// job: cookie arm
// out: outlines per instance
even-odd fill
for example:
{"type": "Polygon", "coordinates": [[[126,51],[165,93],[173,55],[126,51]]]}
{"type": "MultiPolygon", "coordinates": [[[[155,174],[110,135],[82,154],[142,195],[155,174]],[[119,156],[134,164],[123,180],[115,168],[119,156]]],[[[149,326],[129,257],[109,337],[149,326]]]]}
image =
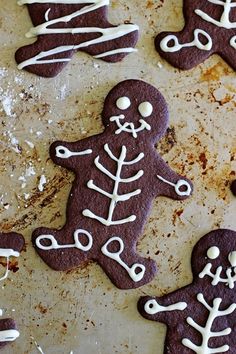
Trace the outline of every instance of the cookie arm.
{"type": "Polygon", "coordinates": [[[191,181],[173,171],[163,159],[159,158],[155,167],[154,172],[155,170],[156,186],[156,192],[158,196],[165,196],[174,199],[178,200],[182,200],[188,198],[192,194],[193,188],[191,181]]]}
{"type": "Polygon", "coordinates": [[[65,167],[69,169],[74,170],[77,165],[78,167],[78,159],[80,159],[88,156],[92,154],[93,150],[90,148],[92,144],[90,143],[89,138],[83,140],[72,143],[61,141],[57,141],[53,143],[50,147],[50,156],[53,161],[57,164],[63,167],[65,167]]]}
{"type": "Polygon", "coordinates": [[[188,307],[187,302],[183,301],[171,302],[171,294],[159,298],[157,297],[153,298],[149,297],[140,297],[138,304],[138,309],[141,315],[145,318],[150,320],[164,323],[168,325],[175,325],[178,320],[178,315],[182,313],[188,307]]]}

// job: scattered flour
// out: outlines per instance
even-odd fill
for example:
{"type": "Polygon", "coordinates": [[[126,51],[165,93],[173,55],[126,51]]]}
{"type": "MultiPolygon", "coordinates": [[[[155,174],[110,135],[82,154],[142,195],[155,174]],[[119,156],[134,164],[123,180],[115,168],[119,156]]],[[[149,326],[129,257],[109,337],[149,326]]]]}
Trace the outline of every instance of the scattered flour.
{"type": "Polygon", "coordinates": [[[41,192],[43,192],[44,188],[44,186],[47,182],[45,175],[42,175],[40,178],[39,185],[38,186],[38,190],[41,192]]]}

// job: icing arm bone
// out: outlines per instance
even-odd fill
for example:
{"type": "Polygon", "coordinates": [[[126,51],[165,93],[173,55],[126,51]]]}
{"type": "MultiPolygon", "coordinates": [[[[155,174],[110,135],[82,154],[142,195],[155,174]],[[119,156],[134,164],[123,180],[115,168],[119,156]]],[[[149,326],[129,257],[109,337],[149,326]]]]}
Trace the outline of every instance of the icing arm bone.
{"type": "Polygon", "coordinates": [[[181,200],[187,198],[192,194],[193,188],[192,183],[187,179],[177,174],[172,170],[170,168],[164,161],[165,160],[160,159],[158,162],[157,171],[156,177],[158,182],[157,187],[157,191],[158,195],[160,195],[181,200]],[[162,172],[165,171],[165,173],[162,172]]]}
{"type": "MultiPolygon", "coordinates": [[[[77,162],[75,165],[74,160],[76,158],[85,158],[92,154],[93,153],[92,149],[84,147],[84,145],[79,148],[74,149],[73,143],[67,143],[58,141],[58,142],[53,143],[50,148],[50,155],[53,161],[60,165],[60,166],[73,169],[77,166],[77,162]]],[[[83,142],[87,140],[86,138],[83,142]]]]}
{"type": "Polygon", "coordinates": [[[181,301],[170,304],[170,300],[168,296],[168,304],[166,304],[166,300],[164,295],[163,297],[159,298],[141,297],[138,303],[138,309],[142,316],[150,320],[157,321],[165,323],[169,323],[169,321],[173,321],[173,312],[178,312],[180,313],[187,309],[188,304],[184,301],[181,301]]]}

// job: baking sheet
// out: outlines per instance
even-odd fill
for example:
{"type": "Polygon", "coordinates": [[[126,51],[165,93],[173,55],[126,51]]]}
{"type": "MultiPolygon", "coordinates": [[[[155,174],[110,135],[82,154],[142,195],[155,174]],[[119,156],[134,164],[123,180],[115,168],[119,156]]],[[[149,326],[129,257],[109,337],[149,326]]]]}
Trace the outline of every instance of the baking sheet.
{"type": "Polygon", "coordinates": [[[29,42],[24,36],[31,24],[26,7],[20,7],[13,1],[0,0],[0,39],[1,47],[0,70],[0,177],[0,224],[3,231],[19,231],[25,236],[27,244],[26,250],[13,267],[16,272],[12,272],[0,290],[0,307],[5,310],[5,315],[16,319],[22,336],[2,351],[7,354],[40,353],[35,344],[35,340],[46,354],[69,354],[71,350],[75,354],[115,353],[124,354],[162,354],[166,326],[143,319],[136,310],[136,304],[140,295],[147,294],[159,296],[191,282],[190,258],[192,247],[201,236],[213,229],[220,227],[236,229],[236,200],[229,191],[229,182],[235,178],[236,164],[236,146],[235,142],[236,120],[236,74],[218,56],[214,56],[191,71],[181,72],[169,66],[154,50],[153,38],[161,30],[180,30],[183,22],[180,0],[158,1],[121,0],[111,2],[109,17],[112,23],[119,23],[129,20],[140,25],[141,33],[137,54],[128,55],[122,63],[110,65],[78,52],[71,62],[56,79],[43,79],[17,69],[14,60],[14,50],[29,42]],[[32,230],[39,226],[60,228],[65,221],[65,209],[73,175],[66,170],[54,165],[49,159],[48,148],[53,141],[59,139],[73,141],[101,132],[102,127],[100,118],[104,97],[115,84],[127,78],[137,78],[145,80],[158,88],[168,102],[170,113],[170,130],[158,147],[164,159],[177,171],[191,178],[195,187],[193,197],[184,202],[174,202],[165,198],[156,199],[144,234],[139,243],[139,252],[154,259],[159,267],[159,273],[153,281],[140,289],[125,291],[116,289],[100,268],[94,263],[84,268],[66,273],[56,272],[48,268],[37,256],[30,242],[32,230]],[[44,174],[47,182],[42,193],[38,189],[39,179],[44,174]]]}

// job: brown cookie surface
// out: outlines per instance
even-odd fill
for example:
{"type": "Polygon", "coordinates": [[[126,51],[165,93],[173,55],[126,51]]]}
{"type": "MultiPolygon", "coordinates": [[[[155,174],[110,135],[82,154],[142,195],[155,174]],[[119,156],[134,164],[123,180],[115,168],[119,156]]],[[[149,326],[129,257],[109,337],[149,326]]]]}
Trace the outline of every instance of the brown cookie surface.
{"type": "Polygon", "coordinates": [[[205,0],[184,0],[183,10],[185,19],[185,26],[183,30],[179,32],[161,32],[156,38],[155,42],[156,48],[160,55],[172,65],[183,70],[191,69],[202,62],[215,53],[219,55],[236,71],[236,9],[235,2],[231,1],[205,0]]]}
{"type": "Polygon", "coordinates": [[[69,270],[91,260],[97,261],[117,287],[125,289],[138,287],[152,280],[156,272],[156,266],[154,261],[139,256],[136,252],[137,239],[142,233],[150,211],[153,199],[158,196],[165,196],[178,200],[186,199],[192,192],[191,182],[172,171],[157,153],[155,145],[161,137],[165,133],[168,121],[168,114],[166,102],[157,89],[147,83],[137,80],[128,80],[120,83],[111,90],[105,100],[102,117],[105,128],[104,133],[72,143],[60,141],[53,144],[50,149],[51,158],[57,164],[72,170],[76,175],[69,198],[67,208],[67,222],[61,230],[54,230],[43,228],[37,229],[33,234],[33,242],[39,255],[51,267],[56,270],[69,270]]]}
{"type": "Polygon", "coordinates": [[[225,229],[219,229],[209,233],[202,238],[195,246],[192,253],[192,262],[193,283],[173,292],[159,298],[143,297],[139,299],[138,308],[142,316],[150,320],[161,322],[167,325],[167,330],[164,353],[167,354],[179,354],[202,353],[206,354],[215,353],[225,353],[234,354],[236,351],[235,330],[236,308],[235,286],[236,278],[236,232],[225,229]]]}
{"type": "Polygon", "coordinates": [[[74,53],[78,51],[83,51],[97,58],[110,62],[116,62],[121,60],[129,53],[133,52],[138,39],[138,26],[128,23],[116,26],[110,24],[107,19],[109,0],[99,0],[93,1],[83,0],[65,1],[51,0],[46,1],[19,0],[18,5],[27,4],[34,27],[30,29],[26,36],[30,38],[38,37],[35,43],[19,48],[15,56],[19,69],[24,69],[37,75],[45,77],[55,77],[71,59],[74,53]]]}

